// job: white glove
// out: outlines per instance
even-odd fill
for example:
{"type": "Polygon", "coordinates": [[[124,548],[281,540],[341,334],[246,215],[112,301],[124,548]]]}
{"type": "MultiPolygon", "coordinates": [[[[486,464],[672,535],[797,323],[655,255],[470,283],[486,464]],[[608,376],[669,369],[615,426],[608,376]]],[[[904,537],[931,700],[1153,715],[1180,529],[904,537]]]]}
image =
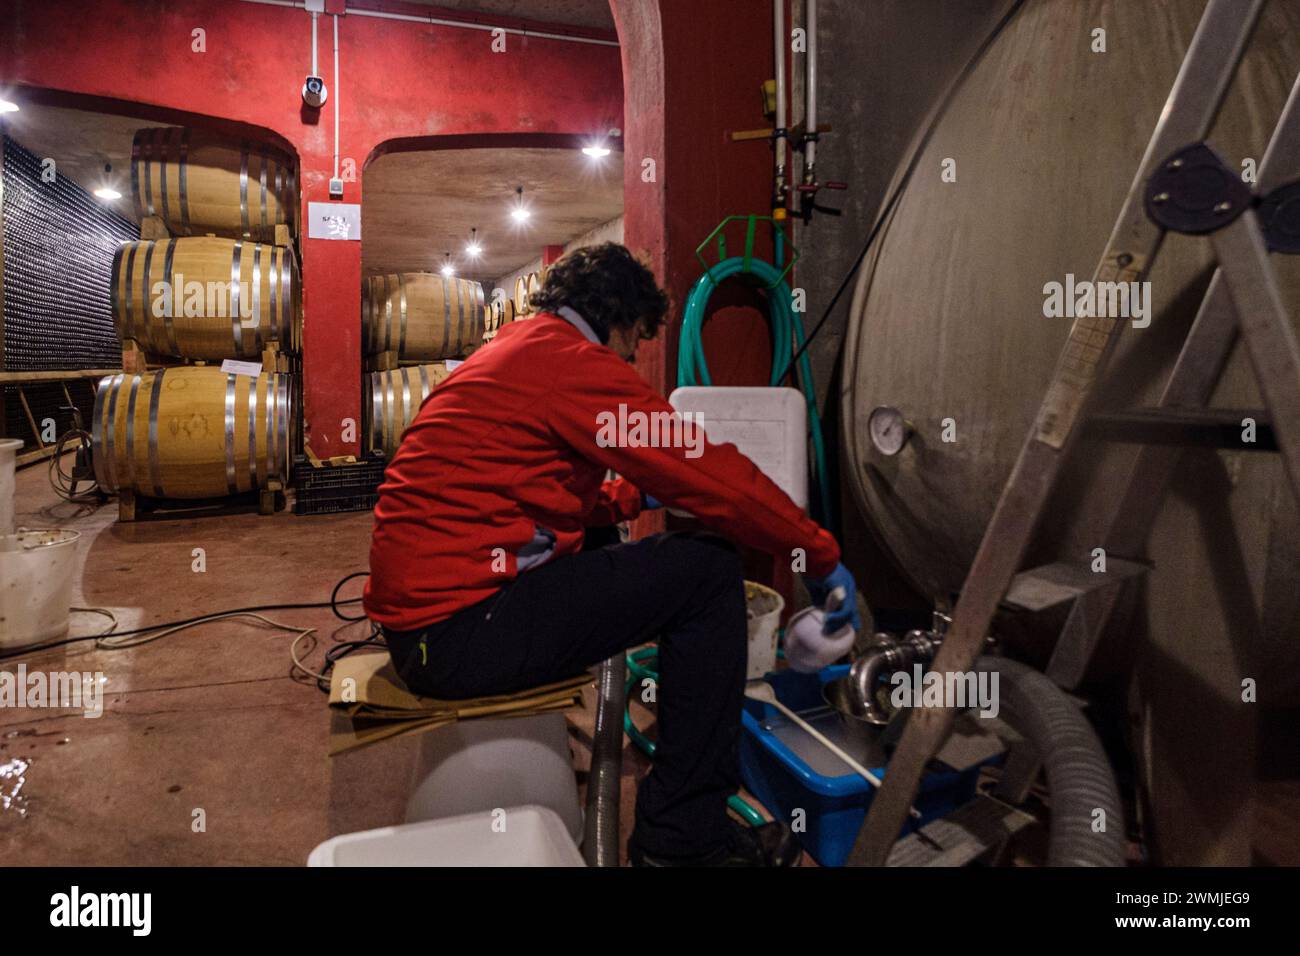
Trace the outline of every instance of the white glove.
{"type": "MultiPolygon", "coordinates": [[[[823,633],[826,611],[819,608],[809,607],[795,614],[790,620],[785,633],[785,656],[792,669],[800,673],[815,673],[832,664],[849,653],[856,637],[856,630],[849,623],[829,636],[823,633]]],[[[838,588],[827,602],[829,610],[833,611],[843,599],[838,588]]]]}

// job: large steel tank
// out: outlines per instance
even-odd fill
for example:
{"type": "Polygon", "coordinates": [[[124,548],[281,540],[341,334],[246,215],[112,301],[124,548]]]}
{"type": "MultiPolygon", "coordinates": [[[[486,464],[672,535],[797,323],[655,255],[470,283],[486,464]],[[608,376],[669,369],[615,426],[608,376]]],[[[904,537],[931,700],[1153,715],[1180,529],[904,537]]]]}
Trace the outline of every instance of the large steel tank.
{"type": "MultiPolygon", "coordinates": [[[[1205,5],[1203,0],[1028,0],[958,89],[859,276],[847,337],[842,404],[847,482],[874,531],[920,591],[944,599],[959,589],[1042,399],[1071,320],[1044,317],[1045,283],[1090,279],[1205,5]],[[867,418],[877,406],[896,406],[916,429],[909,443],[894,457],[879,453],[868,436],[867,418]],[[1097,28],[1105,29],[1106,52],[1092,50],[1097,28]],[[945,160],[955,160],[956,181],[944,181],[945,160]]],[[[1299,699],[1300,525],[1280,461],[1275,455],[1197,450],[1187,455],[1148,545],[1152,570],[1135,613],[1117,623],[1110,638],[1137,644],[1136,727],[1157,819],[1198,818],[1196,838],[1166,844],[1165,860],[1240,863],[1250,824],[1216,818],[1238,797],[1249,805],[1256,715],[1242,707],[1242,679],[1255,677],[1274,702],[1299,699]],[[1222,806],[1209,815],[1187,771],[1197,751],[1237,743],[1240,781],[1223,782],[1222,806]]],[[[1103,407],[1154,405],[1214,266],[1206,240],[1170,235],[1150,276],[1154,305],[1150,328],[1126,329],[1099,391],[1103,407]]],[[[1210,140],[1233,166],[1260,158],[1300,63],[1300,2],[1270,3],[1210,140]]],[[[1133,448],[1079,443],[1026,566],[1057,556],[1052,544],[1077,557],[1100,545],[1101,521],[1079,494],[1084,485],[1112,497],[1133,448]]],[[[1239,345],[1212,403],[1237,409],[1261,405],[1248,358],[1239,345]]],[[[1288,303],[1300,317],[1300,261],[1273,257],[1288,303]]]]}

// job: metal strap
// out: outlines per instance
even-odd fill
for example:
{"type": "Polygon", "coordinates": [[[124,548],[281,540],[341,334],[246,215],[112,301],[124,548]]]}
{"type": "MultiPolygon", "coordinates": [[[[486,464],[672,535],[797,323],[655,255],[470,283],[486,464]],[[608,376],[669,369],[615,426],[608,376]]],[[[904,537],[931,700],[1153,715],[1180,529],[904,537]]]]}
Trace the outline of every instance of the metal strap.
{"type": "Polygon", "coordinates": [[[380,373],[374,372],[369,375],[370,383],[370,439],[369,448],[384,447],[383,435],[381,380],[380,373]]]}
{"type": "MultiPolygon", "coordinates": [[[[266,378],[266,392],[263,404],[264,410],[264,442],[266,450],[266,462],[264,472],[267,482],[273,477],[273,469],[278,469],[274,452],[274,441],[273,441],[275,421],[273,410],[274,406],[274,379],[269,374],[266,378]]],[[[278,470],[274,475],[278,478],[278,470]]]]}
{"type": "Polygon", "coordinates": [[[142,281],[143,294],[142,301],[142,318],[147,342],[150,348],[156,348],[153,339],[154,330],[152,321],[153,317],[150,303],[151,289],[151,268],[152,258],[156,245],[156,241],[149,241],[145,251],[142,281]]]}
{"type": "Polygon", "coordinates": [[[384,323],[384,351],[390,351],[392,343],[392,305],[389,286],[389,278],[388,274],[383,274],[383,283],[384,323]]]}
{"type": "Polygon", "coordinates": [[[113,490],[106,477],[104,467],[107,456],[104,444],[104,418],[107,413],[107,405],[105,398],[112,381],[112,376],[105,376],[97,383],[92,426],[92,463],[96,481],[104,490],[113,490]]]}
{"type": "Polygon", "coordinates": [[[421,405],[431,392],[432,389],[427,372],[427,366],[421,364],[418,369],[421,385],[421,405]]]}
{"type": "Polygon", "coordinates": [[[407,368],[400,368],[402,387],[402,413],[403,431],[413,416],[411,412],[410,403],[410,382],[407,368]]]}
{"type": "Polygon", "coordinates": [[[113,376],[109,393],[106,426],[106,469],[108,481],[104,489],[112,491],[118,488],[116,454],[115,450],[116,426],[116,410],[117,398],[121,383],[125,377],[123,372],[113,376]]]}
{"type": "Polygon", "coordinates": [[[249,215],[247,199],[248,185],[248,169],[249,147],[248,142],[244,140],[241,144],[240,165],[240,199],[241,235],[248,236],[249,232],[249,215]]]}
{"type": "Polygon", "coordinates": [[[269,376],[261,375],[255,377],[249,377],[248,412],[248,444],[250,491],[260,487],[258,479],[257,431],[257,396],[259,384],[265,379],[268,389],[270,384],[269,376]]]}
{"type": "Polygon", "coordinates": [[[275,165],[275,195],[277,202],[277,214],[276,219],[277,225],[283,221],[285,213],[285,204],[283,188],[283,169],[277,158],[275,165]]]}
{"type": "Polygon", "coordinates": [[[262,326],[261,299],[261,263],[262,243],[255,243],[253,253],[253,271],[251,289],[251,315],[255,323],[254,330],[255,347],[259,351],[263,348],[264,340],[262,326]]]}
{"type": "Polygon", "coordinates": [[[174,321],[175,315],[174,303],[183,297],[183,288],[177,288],[174,269],[174,256],[177,240],[173,238],[168,241],[165,254],[164,269],[167,279],[170,295],[164,311],[164,321],[167,342],[173,355],[181,355],[177,341],[174,321]]]}
{"type": "Polygon", "coordinates": [[[114,251],[111,270],[110,291],[111,310],[119,337],[125,338],[122,316],[120,292],[121,270],[122,262],[128,243],[121,243],[114,251]]]}
{"type": "Polygon", "coordinates": [[[260,216],[262,233],[265,237],[268,227],[267,169],[268,156],[264,153],[259,155],[260,163],[260,203],[261,209],[260,216]]]}
{"type": "Polygon", "coordinates": [[[271,304],[270,311],[273,338],[282,341],[279,308],[279,271],[280,265],[279,261],[280,251],[278,247],[270,246],[270,260],[268,272],[268,279],[271,304]]]}
{"type": "Polygon", "coordinates": [[[134,263],[140,242],[132,242],[127,257],[126,276],[125,323],[124,338],[135,339],[134,318],[134,302],[136,290],[134,284],[134,263]]]}
{"type": "Polygon", "coordinates": [[[407,297],[403,273],[397,273],[400,298],[400,326],[399,349],[399,357],[404,356],[407,350],[407,297]]]}
{"type": "Polygon", "coordinates": [[[487,329],[487,319],[485,293],[481,283],[475,283],[476,293],[475,298],[479,323],[479,331],[478,338],[480,342],[487,329]]]}
{"type": "Polygon", "coordinates": [[[224,411],[224,441],[226,464],[226,474],[228,493],[233,494],[237,493],[238,487],[234,445],[236,385],[238,376],[234,374],[227,374],[224,411]]]}
{"type": "Polygon", "coordinates": [[[289,452],[289,446],[288,429],[292,411],[291,404],[291,397],[289,391],[290,382],[288,374],[276,374],[278,382],[280,411],[278,420],[279,432],[279,440],[276,445],[278,468],[282,465],[286,466],[279,477],[288,478],[287,464],[289,452]]]}
{"type": "Polygon", "coordinates": [[[128,399],[125,444],[125,469],[128,485],[133,488],[137,487],[136,476],[135,417],[137,396],[142,377],[138,374],[133,374],[128,399]]]}
{"type": "Polygon", "coordinates": [[[456,280],[457,286],[457,302],[459,313],[460,347],[457,354],[463,354],[469,342],[470,329],[472,321],[468,313],[467,293],[469,292],[469,283],[465,280],[456,280]]]}
{"type": "Polygon", "coordinates": [[[449,291],[447,277],[443,275],[442,279],[443,289],[444,313],[444,330],[442,348],[440,355],[444,357],[448,354],[448,350],[450,346],[450,306],[449,291]]]}
{"type": "Polygon", "coordinates": [[[181,210],[181,228],[182,234],[187,235],[191,234],[187,182],[187,168],[190,133],[189,127],[182,130],[179,157],[179,195],[181,210]]]}
{"type": "Polygon", "coordinates": [[[244,355],[242,332],[240,316],[242,304],[239,292],[239,284],[242,272],[241,258],[243,241],[235,241],[232,251],[231,276],[231,285],[229,298],[232,326],[233,345],[235,354],[240,356],[244,355]]]}
{"type": "Polygon", "coordinates": [[[165,497],[163,487],[159,462],[158,437],[158,414],[165,369],[160,369],[155,373],[150,396],[148,434],[148,459],[150,482],[156,497],[165,497]]]}
{"type": "Polygon", "coordinates": [[[293,277],[295,273],[291,268],[293,264],[293,252],[291,247],[285,247],[281,249],[280,262],[283,318],[280,327],[283,335],[288,336],[292,342],[296,332],[293,321],[297,318],[294,312],[294,288],[293,277]]]}

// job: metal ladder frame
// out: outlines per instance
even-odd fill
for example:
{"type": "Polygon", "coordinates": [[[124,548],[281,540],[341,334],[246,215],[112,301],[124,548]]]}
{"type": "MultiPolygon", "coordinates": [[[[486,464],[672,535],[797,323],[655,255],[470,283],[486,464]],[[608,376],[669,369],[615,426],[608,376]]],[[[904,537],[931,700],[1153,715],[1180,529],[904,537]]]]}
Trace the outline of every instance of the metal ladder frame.
{"type": "MultiPolygon", "coordinates": [[[[1014,585],[1028,586],[1036,572],[1016,573],[1081,424],[1084,410],[1114,349],[1125,318],[1082,317],[1075,320],[1045,398],[984,535],[955,608],[952,625],[933,667],[940,672],[968,671],[982,647],[996,611],[1014,585]]],[[[1263,230],[1252,204],[1223,227],[1185,231],[1208,232],[1219,267],[1161,398],[1160,408],[1199,408],[1207,402],[1239,333],[1244,338],[1292,488],[1300,500],[1300,346],[1270,266],[1263,230]]],[[[1135,282],[1145,278],[1168,230],[1147,214],[1148,180],[1169,167],[1188,144],[1202,144],[1214,123],[1266,0],[1209,0],[1092,281],[1135,282]]],[[[924,769],[951,731],[956,711],[950,708],[923,708],[907,712],[904,732],[849,858],[849,866],[884,865],[901,831],[924,769]]],[[[1142,549],[1182,450],[1177,445],[1146,444],[1130,471],[1125,493],[1117,499],[1103,535],[1107,554],[1132,555],[1142,549]]],[[[1048,671],[1061,684],[1079,679],[1123,588],[1111,579],[1098,590],[1080,589],[1048,671]]],[[[1300,80],[1296,81],[1260,169],[1254,200],[1300,178],[1300,80]]]]}

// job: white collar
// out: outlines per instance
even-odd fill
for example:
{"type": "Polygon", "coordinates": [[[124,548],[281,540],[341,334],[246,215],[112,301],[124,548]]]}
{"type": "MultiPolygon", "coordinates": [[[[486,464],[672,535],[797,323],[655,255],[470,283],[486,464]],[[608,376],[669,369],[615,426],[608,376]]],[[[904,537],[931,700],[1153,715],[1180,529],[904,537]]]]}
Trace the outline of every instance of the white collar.
{"type": "Polygon", "coordinates": [[[578,313],[567,305],[557,310],[555,314],[567,321],[580,331],[588,340],[597,344],[601,344],[600,340],[588,322],[578,313]]]}

